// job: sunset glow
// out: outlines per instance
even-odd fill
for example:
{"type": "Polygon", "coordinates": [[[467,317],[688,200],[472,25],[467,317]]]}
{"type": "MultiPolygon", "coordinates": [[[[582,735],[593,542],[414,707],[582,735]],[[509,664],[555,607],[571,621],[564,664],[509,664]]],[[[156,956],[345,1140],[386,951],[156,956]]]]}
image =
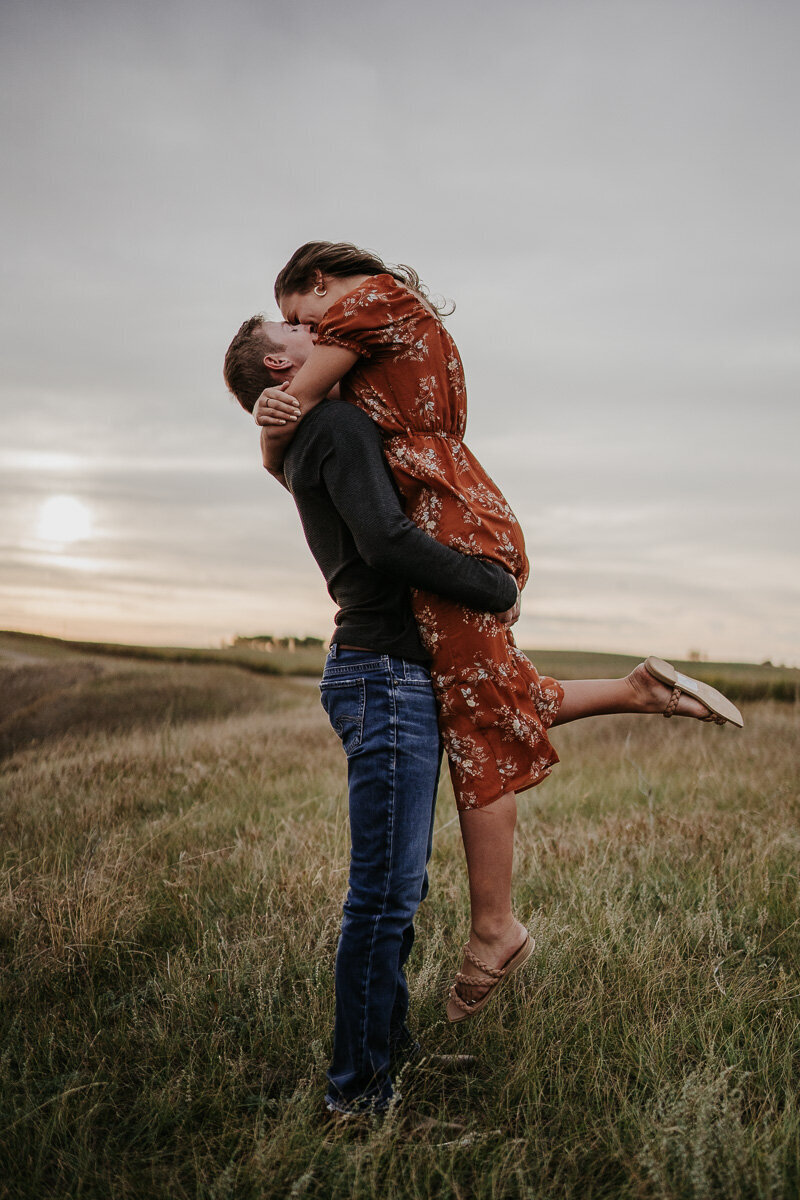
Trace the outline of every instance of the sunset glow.
{"type": "Polygon", "coordinates": [[[61,544],[68,544],[89,538],[92,530],[92,520],[89,508],[75,497],[67,495],[56,495],[49,498],[41,505],[37,527],[37,536],[43,541],[61,544]]]}
{"type": "Polygon", "coordinates": [[[216,645],[240,633],[330,637],[335,613],[291,497],[262,468],[258,430],[222,382],[224,350],[245,319],[259,310],[279,322],[273,280],[295,249],[310,238],[351,241],[417,270],[432,293],[457,304],[447,323],[464,365],[468,392],[467,444],[508,500],[524,532],[531,568],[516,638],[524,646],[683,657],[693,648],[711,659],[800,664],[797,444],[800,433],[798,329],[800,158],[796,153],[800,6],[710,3],[630,4],[369,5],[276,5],[69,5],[5,4],[0,59],[11,102],[0,110],[0,127],[13,154],[2,192],[6,227],[0,386],[0,628],[116,642],[216,645]],[[297,114],[298,47],[302,47],[303,112],[297,114]],[[266,134],[244,115],[269,113],[266,134]],[[283,138],[279,169],[268,137],[283,138]],[[384,69],[387,52],[403,71],[384,69]]]}

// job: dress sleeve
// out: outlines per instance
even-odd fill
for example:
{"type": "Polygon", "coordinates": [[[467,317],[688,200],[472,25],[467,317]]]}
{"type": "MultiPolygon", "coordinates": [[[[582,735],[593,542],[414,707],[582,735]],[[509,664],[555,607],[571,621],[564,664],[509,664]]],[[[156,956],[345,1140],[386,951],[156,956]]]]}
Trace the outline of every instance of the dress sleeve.
{"type": "Polygon", "coordinates": [[[374,277],[343,297],[328,309],[317,330],[318,344],[340,346],[366,358],[404,342],[408,335],[410,325],[419,314],[420,303],[410,291],[396,282],[392,276],[384,274],[374,277]]]}

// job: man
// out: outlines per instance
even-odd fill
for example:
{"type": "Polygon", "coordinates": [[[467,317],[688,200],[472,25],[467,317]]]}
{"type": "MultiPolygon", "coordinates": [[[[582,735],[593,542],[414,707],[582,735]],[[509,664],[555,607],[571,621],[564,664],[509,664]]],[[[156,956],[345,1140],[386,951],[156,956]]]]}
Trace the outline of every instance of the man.
{"type": "MultiPolygon", "coordinates": [[[[351,845],[350,874],[335,967],[336,1008],[333,1053],[325,1099],[329,1111],[346,1115],[386,1109],[393,1095],[390,1064],[393,1053],[415,1047],[407,1025],[408,994],[403,970],[414,939],[413,918],[425,894],[440,757],[436,708],[424,650],[412,615],[408,590],[412,586],[449,597],[472,608],[516,617],[517,583],[499,566],[459,553],[436,542],[405,517],[383,454],[377,426],[355,406],[330,398],[303,418],[286,454],[282,479],[295,499],[308,544],[340,609],[321,685],[322,702],[347,754],[351,845]]],[[[226,352],[225,382],[245,409],[251,413],[263,388],[291,381],[315,342],[307,326],[289,326],[255,317],[244,323],[226,352]]],[[[262,447],[271,432],[262,429],[262,447]]]]}

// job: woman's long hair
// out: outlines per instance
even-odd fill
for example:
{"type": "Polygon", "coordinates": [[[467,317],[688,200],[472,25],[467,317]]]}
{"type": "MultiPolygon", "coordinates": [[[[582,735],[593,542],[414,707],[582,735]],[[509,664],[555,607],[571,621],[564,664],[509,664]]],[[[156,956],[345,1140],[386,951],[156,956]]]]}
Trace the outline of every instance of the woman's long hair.
{"type": "Polygon", "coordinates": [[[375,253],[360,248],[350,243],[337,243],[318,241],[306,243],[297,250],[276,277],[274,291],[276,302],[280,304],[282,296],[293,292],[304,294],[314,286],[316,269],[332,277],[339,278],[362,274],[367,275],[389,274],[397,281],[425,298],[428,304],[441,316],[451,314],[455,306],[442,300],[438,297],[432,298],[415,270],[404,264],[392,266],[385,264],[375,253]]]}

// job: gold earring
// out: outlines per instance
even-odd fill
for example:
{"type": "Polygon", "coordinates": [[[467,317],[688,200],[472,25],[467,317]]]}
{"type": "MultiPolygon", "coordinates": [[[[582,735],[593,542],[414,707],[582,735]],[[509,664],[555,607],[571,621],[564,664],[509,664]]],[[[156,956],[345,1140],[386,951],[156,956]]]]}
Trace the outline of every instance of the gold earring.
{"type": "Polygon", "coordinates": [[[318,283],[313,290],[315,295],[319,297],[323,297],[327,294],[327,290],[322,283],[318,283]]]}

